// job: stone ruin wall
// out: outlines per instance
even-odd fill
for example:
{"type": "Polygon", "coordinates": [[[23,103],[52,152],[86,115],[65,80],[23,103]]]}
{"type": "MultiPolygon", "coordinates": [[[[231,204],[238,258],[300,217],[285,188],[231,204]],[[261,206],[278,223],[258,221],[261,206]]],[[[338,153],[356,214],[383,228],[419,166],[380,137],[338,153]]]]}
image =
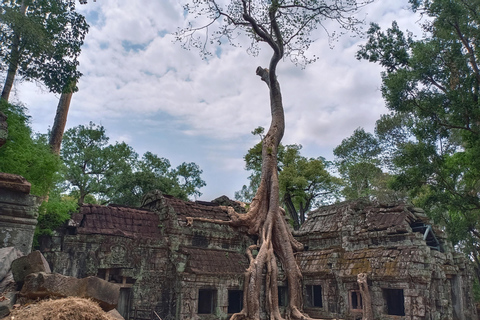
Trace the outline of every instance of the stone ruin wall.
{"type": "MultiPolygon", "coordinates": [[[[372,209],[345,207],[337,212],[341,206],[332,208],[332,221],[319,221],[320,225],[297,235],[298,239],[308,247],[304,253],[297,255],[304,275],[304,297],[308,286],[321,286],[323,307],[319,308],[306,305],[305,311],[314,318],[362,319],[362,312],[351,308],[351,292],[358,290],[357,273],[367,273],[375,319],[390,320],[463,320],[476,319],[472,290],[473,277],[464,258],[460,254],[456,254],[440,230],[436,230],[435,234],[442,244],[442,251],[433,250],[426,245],[421,233],[412,231],[409,221],[416,219],[423,214],[407,210],[395,212],[387,208],[372,209]],[[405,316],[388,315],[385,293],[388,289],[402,290],[405,316]],[[382,224],[390,214],[396,222],[386,227],[382,224]]],[[[151,319],[153,309],[163,319],[228,319],[228,290],[242,290],[244,268],[233,273],[221,272],[222,264],[234,259],[244,259],[245,248],[254,241],[226,226],[196,222],[192,227],[187,227],[184,213],[178,213],[171,207],[164,205],[150,207],[158,217],[158,237],[146,239],[126,235],[74,234],[77,227],[66,228],[65,235],[54,237],[50,246],[51,250],[45,254],[55,271],[80,277],[90,275],[105,277],[106,270],[114,274],[119,283],[125,278],[125,289],[130,291],[130,318],[151,319]],[[197,314],[200,290],[215,289],[215,311],[210,314],[197,314]]],[[[279,280],[279,285],[286,285],[279,280]]]]}
{"type": "Polygon", "coordinates": [[[30,195],[30,183],[20,176],[6,173],[0,173],[0,226],[0,247],[14,247],[19,250],[25,255],[31,252],[35,228],[37,223],[38,211],[38,202],[35,196],[30,195]]]}
{"type": "Polygon", "coordinates": [[[370,207],[354,206],[332,206],[317,213],[318,225],[311,227],[311,231],[316,228],[323,232],[306,232],[298,239],[308,246],[308,251],[300,255],[299,261],[304,271],[304,284],[316,282],[326,289],[325,298],[328,304],[321,309],[305,309],[313,317],[344,317],[348,319],[361,319],[361,310],[353,310],[351,304],[351,292],[358,290],[357,277],[358,273],[367,273],[374,319],[437,320],[465,320],[477,318],[472,292],[473,273],[463,255],[456,253],[441,230],[434,228],[435,234],[441,244],[441,251],[433,249],[425,244],[422,233],[412,231],[410,224],[419,221],[429,222],[423,214],[423,210],[405,207],[370,207]],[[401,290],[404,298],[404,316],[389,315],[387,297],[391,293],[390,289],[401,290]]]}

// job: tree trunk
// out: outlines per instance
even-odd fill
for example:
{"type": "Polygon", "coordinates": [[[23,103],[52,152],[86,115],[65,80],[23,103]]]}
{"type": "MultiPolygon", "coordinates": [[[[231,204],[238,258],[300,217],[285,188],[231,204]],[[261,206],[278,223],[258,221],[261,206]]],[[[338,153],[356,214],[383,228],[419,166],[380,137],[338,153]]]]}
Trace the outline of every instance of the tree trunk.
{"type": "Polygon", "coordinates": [[[246,253],[250,261],[249,266],[245,273],[244,294],[244,305],[242,311],[231,316],[231,320],[260,320],[261,306],[261,291],[264,286],[263,296],[265,303],[265,311],[269,316],[270,320],[282,320],[278,303],[278,274],[277,257],[282,265],[288,285],[288,296],[289,300],[286,317],[290,319],[310,319],[302,313],[302,303],[301,272],[295,260],[294,252],[303,250],[303,245],[294,239],[289,226],[285,218],[285,212],[280,206],[279,186],[277,162],[277,151],[284,133],[285,126],[284,111],[280,87],[276,75],[276,68],[284,53],[282,35],[276,20],[276,13],[278,6],[278,1],[273,1],[269,11],[269,17],[272,31],[274,36],[266,33],[249,14],[245,1],[242,1],[244,9],[243,17],[252,27],[255,33],[268,43],[273,50],[273,54],[268,69],[257,67],[257,73],[269,88],[271,113],[272,117],[270,127],[262,142],[262,170],[260,184],[250,206],[249,211],[245,214],[240,214],[231,209],[229,210],[230,221],[223,221],[204,218],[187,218],[187,226],[196,220],[212,222],[234,226],[242,226],[247,227],[248,233],[259,236],[257,244],[248,248],[246,253]],[[254,258],[253,249],[258,249],[258,253],[254,258]]]}
{"type": "Polygon", "coordinates": [[[302,222],[300,217],[292,201],[290,193],[286,192],[284,198],[284,203],[286,207],[289,214],[293,221],[293,226],[295,230],[298,230],[302,222]]]}
{"type": "Polygon", "coordinates": [[[362,273],[357,275],[357,281],[359,285],[360,291],[361,296],[363,304],[363,315],[362,320],[373,320],[372,301],[368,286],[367,279],[367,275],[366,273],[362,273]]]}
{"type": "Polygon", "coordinates": [[[264,287],[263,297],[265,302],[265,312],[270,315],[270,320],[282,320],[278,304],[278,274],[277,257],[282,265],[288,285],[288,300],[287,319],[311,319],[301,312],[302,306],[302,275],[295,259],[294,252],[303,250],[303,245],[294,239],[286,219],[284,210],[280,207],[278,173],[277,166],[277,150],[283,135],[285,126],[281,92],[275,73],[276,65],[280,59],[275,54],[270,64],[270,69],[257,68],[257,73],[267,84],[270,90],[270,96],[272,120],[270,127],[262,143],[262,169],[260,185],[251,204],[250,209],[246,214],[238,214],[232,208],[229,213],[231,221],[222,221],[203,218],[187,218],[188,226],[195,221],[205,221],[236,226],[246,226],[250,234],[258,235],[258,244],[247,248],[247,254],[251,263],[245,273],[244,294],[244,306],[242,311],[232,316],[230,320],[237,320],[241,319],[256,320],[260,319],[261,307],[261,291],[264,287]],[[258,254],[254,257],[253,252],[256,248],[258,254]]]}
{"type": "MultiPolygon", "coordinates": [[[[9,65],[5,82],[1,95],[1,99],[8,102],[9,98],[13,85],[15,77],[18,67],[20,60],[20,36],[17,30],[14,30],[14,36],[10,53],[10,58],[9,65]]],[[[23,0],[20,9],[20,14],[25,15],[27,7],[23,0]]]]}
{"type": "Polygon", "coordinates": [[[67,120],[68,113],[71,100],[73,94],[73,90],[68,90],[67,92],[63,92],[59,100],[53,126],[52,127],[50,139],[49,143],[52,151],[54,154],[59,155],[60,153],[60,149],[63,136],[67,120]]]}

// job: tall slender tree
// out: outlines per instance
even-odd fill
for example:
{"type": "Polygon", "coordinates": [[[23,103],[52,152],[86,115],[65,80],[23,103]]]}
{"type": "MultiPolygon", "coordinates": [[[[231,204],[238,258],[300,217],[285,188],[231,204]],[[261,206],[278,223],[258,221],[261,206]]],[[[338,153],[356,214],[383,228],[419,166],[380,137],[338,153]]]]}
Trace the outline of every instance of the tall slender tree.
{"type": "Polygon", "coordinates": [[[76,87],[75,83],[70,83],[64,90],[61,95],[58,103],[53,125],[50,133],[50,137],[49,142],[51,149],[54,154],[59,155],[64,132],[65,130],[66,123],[72,97],[76,87]]]}
{"type": "Polygon", "coordinates": [[[252,49],[258,49],[258,43],[266,43],[272,52],[268,68],[258,67],[256,73],[267,85],[270,97],[271,123],[262,143],[262,170],[259,186],[247,213],[242,215],[231,210],[229,222],[197,218],[189,218],[189,224],[195,220],[208,221],[235,226],[245,226],[249,233],[258,236],[258,244],[248,248],[247,254],[250,260],[250,265],[245,274],[244,285],[244,301],[242,311],[233,315],[231,319],[259,319],[262,307],[260,295],[264,288],[265,312],[273,319],[282,319],[279,309],[277,283],[278,272],[277,257],[282,265],[288,285],[288,302],[287,319],[304,319],[308,318],[302,311],[301,272],[295,260],[294,252],[302,250],[303,246],[294,239],[284,216],[285,212],[280,206],[277,160],[277,153],[285,128],[284,111],[280,86],[277,77],[277,65],[286,55],[296,63],[305,65],[317,58],[306,58],[306,52],[312,42],[311,32],[328,19],[337,21],[341,27],[348,29],[356,29],[358,21],[351,16],[360,6],[356,1],[280,0],[236,0],[228,1],[225,6],[214,0],[194,1],[185,7],[189,13],[202,16],[209,20],[206,24],[198,27],[191,25],[177,34],[178,39],[186,46],[192,45],[204,49],[213,36],[213,42],[224,37],[231,40],[243,31],[252,41],[252,49]],[[199,38],[198,31],[208,29],[218,22],[221,24],[220,30],[216,30],[210,38],[199,38]]]}

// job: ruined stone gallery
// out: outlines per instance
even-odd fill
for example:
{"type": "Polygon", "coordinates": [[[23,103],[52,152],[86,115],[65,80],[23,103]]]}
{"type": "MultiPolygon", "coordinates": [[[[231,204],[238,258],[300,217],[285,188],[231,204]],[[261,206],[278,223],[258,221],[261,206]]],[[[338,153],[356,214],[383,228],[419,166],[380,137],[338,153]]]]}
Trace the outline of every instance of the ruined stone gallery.
{"type": "MultiPolygon", "coordinates": [[[[244,251],[257,240],[230,226],[198,221],[188,226],[187,217],[212,219],[228,221],[228,206],[235,206],[237,213],[242,209],[238,204],[223,197],[211,202],[186,202],[157,192],[146,195],[142,208],[133,208],[114,206],[84,205],[63,230],[53,237],[42,239],[42,249],[54,272],[77,277],[96,276],[121,286],[118,309],[125,319],[157,319],[155,313],[163,319],[226,319],[242,309],[244,272],[249,263],[244,251]]],[[[361,319],[366,311],[376,319],[473,319],[477,317],[472,291],[473,278],[468,263],[462,255],[455,252],[443,233],[430,222],[422,210],[402,203],[383,205],[363,200],[358,200],[324,207],[314,211],[294,237],[306,246],[304,251],[295,256],[303,275],[304,311],[312,317],[326,319],[361,319]],[[359,284],[358,275],[366,276],[366,286],[370,299],[365,302],[359,284]]],[[[283,313],[288,303],[286,284],[281,267],[278,282],[279,303],[283,313]]]]}

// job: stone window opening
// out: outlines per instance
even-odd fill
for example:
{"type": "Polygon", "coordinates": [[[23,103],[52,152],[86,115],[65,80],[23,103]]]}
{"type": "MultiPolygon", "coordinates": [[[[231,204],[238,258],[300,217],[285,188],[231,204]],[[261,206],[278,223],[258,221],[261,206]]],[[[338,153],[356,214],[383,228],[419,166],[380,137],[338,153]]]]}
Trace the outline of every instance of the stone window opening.
{"type": "Polygon", "coordinates": [[[243,307],[243,291],[241,290],[228,290],[228,314],[230,314],[237,313],[241,311],[243,307]]]}
{"type": "Polygon", "coordinates": [[[288,291],[286,286],[278,286],[278,303],[280,307],[286,307],[288,304],[288,291]]]}
{"type": "Polygon", "coordinates": [[[363,311],[363,302],[361,294],[359,290],[351,290],[350,293],[349,297],[350,307],[351,310],[362,311],[363,311]]]}
{"type": "Polygon", "coordinates": [[[441,248],[440,243],[433,231],[432,225],[426,224],[418,221],[411,224],[412,231],[417,232],[423,234],[423,240],[425,240],[427,245],[432,249],[439,251],[441,251],[441,248]]]}
{"type": "Polygon", "coordinates": [[[306,298],[307,306],[310,307],[323,308],[322,287],[321,285],[307,285],[306,288],[306,298]]]}
{"type": "Polygon", "coordinates": [[[390,315],[405,316],[404,297],[404,293],[403,289],[383,289],[383,293],[385,301],[386,302],[387,314],[390,315]]]}
{"type": "Polygon", "coordinates": [[[198,294],[198,314],[213,314],[215,310],[216,290],[212,289],[199,289],[198,294]]]}

